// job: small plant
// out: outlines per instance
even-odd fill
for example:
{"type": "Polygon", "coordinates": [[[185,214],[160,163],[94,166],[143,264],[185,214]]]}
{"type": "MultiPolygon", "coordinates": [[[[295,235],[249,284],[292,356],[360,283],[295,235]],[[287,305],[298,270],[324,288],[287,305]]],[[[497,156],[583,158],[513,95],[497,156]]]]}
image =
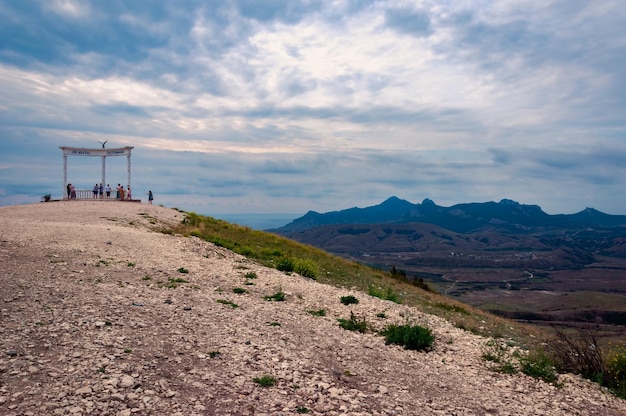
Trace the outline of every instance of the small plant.
{"type": "Polygon", "coordinates": [[[188,283],[189,281],[185,279],[181,278],[176,278],[174,279],[170,278],[169,280],[170,282],[179,283],[188,283]]]}
{"type": "Polygon", "coordinates": [[[308,313],[314,316],[326,316],[326,310],[324,309],[320,309],[318,310],[309,310],[308,313]]]}
{"type": "Polygon", "coordinates": [[[394,291],[392,287],[388,286],[384,289],[371,284],[368,288],[368,294],[370,295],[384,300],[388,300],[397,303],[401,303],[398,294],[394,291]]]}
{"type": "Polygon", "coordinates": [[[518,369],[516,365],[513,361],[514,354],[512,354],[509,348],[502,342],[495,340],[491,340],[486,343],[486,349],[482,355],[482,359],[491,363],[490,367],[493,371],[506,374],[514,374],[518,372],[518,369]]]}
{"type": "Polygon", "coordinates": [[[234,287],[236,288],[233,288],[233,293],[238,294],[243,294],[247,293],[247,290],[243,288],[238,287],[234,287]]]}
{"type": "Polygon", "coordinates": [[[285,301],[285,293],[281,291],[283,290],[281,289],[280,288],[277,292],[272,295],[265,296],[264,299],[267,301],[285,301]]]}
{"type": "Polygon", "coordinates": [[[310,278],[311,279],[316,280],[318,271],[318,267],[313,261],[309,260],[301,260],[296,262],[294,271],[304,277],[310,278]]]}
{"type": "Polygon", "coordinates": [[[187,268],[182,267],[181,267],[176,270],[180,273],[186,274],[190,272],[186,269],[187,268]]]}
{"type": "Polygon", "coordinates": [[[142,280],[146,281],[151,280],[151,276],[147,275],[146,274],[143,278],[142,276],[142,280]]]}
{"type": "Polygon", "coordinates": [[[388,343],[402,345],[407,349],[414,350],[426,350],[430,349],[435,339],[430,329],[418,325],[414,326],[408,325],[388,325],[381,333],[385,338],[388,343]]]}
{"type": "Polygon", "coordinates": [[[298,406],[296,409],[296,412],[300,414],[306,414],[310,413],[310,410],[307,408],[302,406],[298,406]]]}
{"type": "Polygon", "coordinates": [[[558,375],[553,360],[543,351],[537,350],[531,352],[527,355],[519,358],[521,372],[534,378],[540,379],[548,383],[558,386],[558,375]]]}
{"type": "Polygon", "coordinates": [[[211,359],[218,358],[221,356],[221,352],[219,351],[212,351],[208,353],[208,354],[211,359]]]}
{"type": "Polygon", "coordinates": [[[339,326],[343,328],[343,329],[365,333],[367,329],[367,324],[364,317],[361,321],[352,311],[349,319],[345,319],[341,318],[337,319],[339,323],[339,326]]]}
{"type": "Polygon", "coordinates": [[[128,354],[132,353],[132,349],[128,349],[128,348],[124,350],[124,353],[128,354]]]}
{"type": "Polygon", "coordinates": [[[96,371],[100,373],[105,373],[106,370],[105,367],[99,367],[96,371]]]}
{"type": "Polygon", "coordinates": [[[385,312],[379,312],[381,313],[377,313],[376,316],[377,317],[382,319],[386,319],[387,316],[386,316],[385,312]]]}
{"type": "Polygon", "coordinates": [[[270,326],[279,327],[282,325],[278,322],[270,322],[268,325],[270,326]]]}
{"type": "Polygon", "coordinates": [[[247,280],[244,282],[244,285],[255,285],[255,283],[251,281],[247,280]]]}
{"type": "Polygon", "coordinates": [[[295,265],[293,259],[289,258],[284,258],[277,263],[276,268],[277,270],[282,271],[286,273],[290,273],[294,271],[295,269],[295,265]]]}
{"type": "Polygon", "coordinates": [[[270,387],[275,385],[277,381],[274,377],[267,375],[265,375],[261,377],[257,377],[253,378],[253,381],[257,384],[262,387],[270,387]]]}
{"type": "Polygon", "coordinates": [[[127,267],[135,267],[135,263],[133,262],[127,262],[127,267]]]}
{"type": "Polygon", "coordinates": [[[256,272],[252,271],[248,272],[243,276],[247,279],[256,279],[258,277],[256,272]]]}
{"type": "Polygon", "coordinates": [[[611,352],[606,364],[607,372],[604,384],[616,395],[622,398],[626,398],[626,348],[622,345],[611,352]]]}
{"type": "Polygon", "coordinates": [[[232,306],[230,307],[235,308],[239,307],[240,306],[236,304],[231,301],[226,300],[222,299],[218,299],[217,302],[222,304],[232,306]]]}
{"type": "Polygon", "coordinates": [[[347,305],[354,304],[358,304],[359,302],[359,301],[356,297],[352,295],[347,295],[349,296],[342,296],[341,299],[340,298],[342,304],[347,305]]]}

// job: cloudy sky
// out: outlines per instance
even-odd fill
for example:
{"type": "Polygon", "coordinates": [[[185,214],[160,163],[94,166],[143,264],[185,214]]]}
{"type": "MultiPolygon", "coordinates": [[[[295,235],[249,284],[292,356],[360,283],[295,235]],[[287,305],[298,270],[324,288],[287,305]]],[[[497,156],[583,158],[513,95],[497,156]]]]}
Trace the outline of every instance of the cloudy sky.
{"type": "MultiPolygon", "coordinates": [[[[59,146],[100,147],[99,141],[108,140],[107,148],[133,146],[132,184],[136,197],[152,189],[156,203],[200,213],[304,213],[309,210],[321,212],[374,205],[393,195],[417,203],[428,197],[440,205],[508,199],[541,206],[547,213],[575,213],[589,206],[611,214],[626,214],[626,7],[623,0],[503,1],[481,0],[171,0],[0,0],[0,205],[37,202],[46,192],[60,198],[63,186],[63,159],[59,146]]],[[[92,157],[69,157],[67,179],[81,189],[90,189],[101,177],[101,159],[92,157]]],[[[126,158],[107,158],[107,181],[114,184],[126,182],[126,158]]]]}

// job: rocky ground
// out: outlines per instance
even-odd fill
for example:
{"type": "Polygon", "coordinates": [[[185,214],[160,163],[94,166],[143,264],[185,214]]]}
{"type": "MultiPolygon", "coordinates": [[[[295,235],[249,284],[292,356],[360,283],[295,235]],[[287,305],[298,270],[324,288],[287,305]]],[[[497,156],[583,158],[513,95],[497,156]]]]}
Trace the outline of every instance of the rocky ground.
{"type": "Polygon", "coordinates": [[[456,328],[443,319],[348,289],[336,288],[260,266],[240,256],[196,238],[186,238],[158,232],[159,228],[183,220],[184,214],[172,209],[137,203],[89,201],[66,201],[0,208],[0,415],[283,415],[307,414],[325,415],[626,415],[626,402],[612,396],[594,384],[571,375],[561,375],[562,388],[518,374],[509,375],[491,371],[482,357],[487,340],[456,328]],[[374,333],[361,334],[339,328],[336,318],[348,318],[351,311],[379,330],[390,323],[410,322],[431,327],[437,339],[431,352],[417,352],[390,345],[374,333]],[[339,297],[351,294],[361,300],[358,305],[343,306],[339,297]],[[263,387],[253,380],[267,375],[276,378],[276,385],[263,387]],[[286,293],[286,301],[268,301],[263,298],[279,291],[286,293]],[[325,317],[308,313],[325,308],[325,317]],[[251,280],[244,276],[253,271],[257,277],[251,280]],[[246,293],[233,293],[234,288],[246,289],[246,293]]]}

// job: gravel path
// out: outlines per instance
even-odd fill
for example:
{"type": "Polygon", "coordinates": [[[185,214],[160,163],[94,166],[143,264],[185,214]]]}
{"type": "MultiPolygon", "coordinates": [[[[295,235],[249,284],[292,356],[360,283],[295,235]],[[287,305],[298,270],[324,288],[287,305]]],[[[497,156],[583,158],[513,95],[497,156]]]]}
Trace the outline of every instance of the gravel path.
{"type": "Polygon", "coordinates": [[[0,415],[293,415],[297,414],[342,415],[626,415],[626,402],[604,392],[596,385],[571,375],[562,376],[562,389],[519,374],[507,375],[491,371],[482,357],[487,340],[454,327],[443,319],[346,289],[340,289],[264,267],[197,238],[185,238],[158,232],[163,226],[183,220],[184,214],[172,209],[137,203],[89,201],[66,201],[0,208],[0,415]],[[342,330],[336,318],[348,318],[351,311],[379,330],[388,324],[409,322],[429,326],[437,338],[432,352],[416,352],[385,344],[383,337],[342,330]],[[264,388],[252,379],[267,376],[275,377],[276,385],[264,388]],[[345,307],[338,299],[352,293],[361,303],[345,307]],[[283,303],[263,299],[281,289],[287,296],[283,303]],[[327,316],[314,316],[307,311],[325,309],[327,316]],[[245,289],[247,293],[235,294],[233,288],[245,289]],[[244,278],[250,272],[256,273],[257,279],[244,278]],[[376,316],[384,311],[386,319],[376,316]]]}

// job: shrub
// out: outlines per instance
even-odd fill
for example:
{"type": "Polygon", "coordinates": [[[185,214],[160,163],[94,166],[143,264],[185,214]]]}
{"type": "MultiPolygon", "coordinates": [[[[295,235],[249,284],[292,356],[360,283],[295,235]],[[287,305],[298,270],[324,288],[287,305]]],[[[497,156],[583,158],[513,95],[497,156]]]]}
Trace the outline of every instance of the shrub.
{"type": "Polygon", "coordinates": [[[357,331],[363,333],[365,333],[367,329],[367,324],[364,317],[361,321],[352,311],[349,319],[344,319],[342,318],[338,318],[339,326],[346,330],[357,331]]]}
{"type": "Polygon", "coordinates": [[[547,352],[553,359],[558,370],[582,375],[583,377],[600,382],[606,371],[606,366],[600,342],[599,328],[591,328],[579,329],[575,335],[569,335],[555,327],[555,337],[547,346],[547,352]]]}
{"type": "Polygon", "coordinates": [[[607,369],[606,384],[613,393],[622,398],[626,398],[626,348],[623,345],[611,353],[607,361],[607,369]]]}
{"type": "Polygon", "coordinates": [[[356,297],[352,295],[347,295],[349,296],[342,296],[341,299],[340,298],[342,304],[347,305],[354,304],[358,304],[359,302],[359,301],[356,297]]]}
{"type": "Polygon", "coordinates": [[[434,337],[430,329],[421,326],[401,325],[397,325],[393,324],[386,327],[381,333],[385,338],[388,343],[402,345],[407,349],[414,350],[425,350],[431,348],[434,341],[434,337]]]}
{"type": "Polygon", "coordinates": [[[236,287],[232,289],[235,294],[243,294],[247,293],[247,290],[243,288],[236,287]]]}
{"type": "Polygon", "coordinates": [[[324,309],[320,309],[316,311],[314,310],[309,310],[308,313],[314,316],[326,316],[326,310],[324,309]]]}
{"type": "Polygon", "coordinates": [[[276,268],[277,270],[289,273],[293,272],[295,269],[295,265],[293,259],[289,258],[284,258],[277,263],[276,268]]]}
{"type": "Polygon", "coordinates": [[[189,272],[186,268],[182,267],[181,267],[176,270],[180,273],[181,273],[185,274],[189,272]]]}
{"type": "Polygon", "coordinates": [[[261,377],[257,377],[253,378],[253,381],[257,384],[263,387],[270,387],[275,385],[276,383],[276,378],[273,377],[268,375],[265,375],[261,377]]]}
{"type": "Polygon", "coordinates": [[[256,273],[257,272],[251,271],[249,272],[247,272],[244,277],[247,279],[256,279],[258,277],[256,273]]]}
{"type": "Polygon", "coordinates": [[[318,270],[317,265],[313,261],[309,260],[298,260],[295,265],[295,272],[301,275],[301,276],[309,278],[314,280],[317,278],[317,274],[318,270]]]}
{"type": "Polygon", "coordinates": [[[278,292],[277,292],[272,295],[265,296],[264,299],[268,301],[285,301],[285,293],[281,291],[283,290],[279,288],[278,292]]]}
{"type": "Polygon", "coordinates": [[[534,378],[541,379],[546,382],[558,385],[558,376],[553,359],[542,350],[537,350],[529,353],[528,355],[519,358],[521,372],[534,378]]]}

